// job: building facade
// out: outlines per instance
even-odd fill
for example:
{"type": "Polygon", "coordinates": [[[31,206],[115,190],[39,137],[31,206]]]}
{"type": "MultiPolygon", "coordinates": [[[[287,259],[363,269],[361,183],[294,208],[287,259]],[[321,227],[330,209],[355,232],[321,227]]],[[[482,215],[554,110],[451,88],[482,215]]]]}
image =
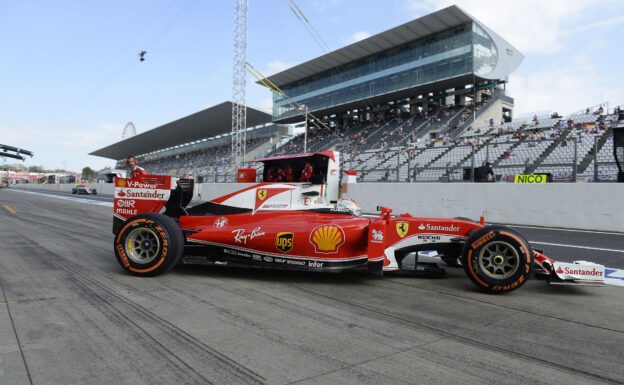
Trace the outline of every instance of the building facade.
{"type": "Polygon", "coordinates": [[[455,5],[353,44],[272,76],[268,78],[280,87],[289,98],[273,92],[273,122],[289,122],[301,115],[293,101],[308,107],[311,112],[323,115],[334,113],[356,106],[363,101],[381,102],[395,100],[399,97],[414,97],[420,93],[444,92],[450,89],[465,89],[466,85],[502,82],[523,61],[523,55],[491,30],[455,5]],[[381,42],[391,43],[381,49],[381,42]],[[358,52],[358,55],[349,55],[349,51],[358,52]]]}

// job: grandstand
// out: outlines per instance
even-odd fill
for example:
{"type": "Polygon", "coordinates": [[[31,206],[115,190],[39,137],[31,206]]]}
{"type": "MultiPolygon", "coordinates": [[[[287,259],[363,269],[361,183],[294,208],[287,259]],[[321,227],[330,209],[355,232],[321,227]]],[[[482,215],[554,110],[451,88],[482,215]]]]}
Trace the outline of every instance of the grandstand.
{"type": "MultiPolygon", "coordinates": [[[[307,136],[307,151],[339,150],[344,154],[345,167],[357,171],[361,182],[430,182],[470,180],[471,170],[487,161],[491,163],[500,180],[513,180],[514,175],[528,173],[550,173],[556,181],[584,180],[589,181],[612,180],[616,164],[608,154],[612,141],[610,128],[617,122],[605,103],[564,117],[555,114],[518,120],[513,117],[514,101],[506,91],[507,77],[523,61],[523,55],[501,37],[457,6],[451,6],[272,75],[268,79],[288,95],[289,99],[274,92],[272,115],[248,108],[248,123],[255,128],[247,132],[247,160],[268,155],[284,155],[304,152],[304,134],[291,136],[286,125],[301,122],[303,118],[293,102],[305,105],[314,114],[307,136]]],[[[227,102],[91,153],[120,161],[134,153],[150,171],[175,176],[192,175],[203,181],[234,181],[236,171],[230,161],[231,103],[227,102]]]]}
{"type": "MultiPolygon", "coordinates": [[[[192,175],[201,180],[231,180],[235,170],[230,167],[231,136],[230,135],[232,102],[225,102],[137,135],[92,152],[89,154],[104,157],[117,161],[117,167],[124,167],[124,162],[128,155],[134,155],[149,172],[175,176],[192,175]]],[[[271,124],[271,115],[247,106],[247,122],[249,127],[247,131],[247,157],[264,156],[274,142],[278,142],[288,135],[288,128],[281,125],[271,124]]]]}
{"type": "Polygon", "coordinates": [[[381,145],[376,149],[366,150],[360,153],[350,152],[346,155],[347,167],[358,172],[359,180],[365,182],[393,181],[398,182],[428,182],[463,181],[470,169],[481,165],[487,161],[491,163],[499,180],[512,181],[515,174],[544,173],[552,174],[555,181],[570,181],[574,180],[597,181],[614,180],[617,170],[612,154],[613,138],[610,128],[618,122],[615,115],[591,113],[560,118],[540,119],[493,126],[478,127],[453,139],[448,136],[440,137],[428,143],[409,143],[400,147],[385,148],[381,145]]]}

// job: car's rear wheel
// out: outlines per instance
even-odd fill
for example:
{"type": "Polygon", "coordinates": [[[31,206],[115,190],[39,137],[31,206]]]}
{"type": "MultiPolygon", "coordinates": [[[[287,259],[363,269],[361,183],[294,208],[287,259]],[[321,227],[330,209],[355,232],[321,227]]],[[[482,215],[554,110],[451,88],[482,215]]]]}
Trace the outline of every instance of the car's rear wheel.
{"type": "Polygon", "coordinates": [[[96,189],[92,189],[92,193],[93,195],[97,195],[97,190],[96,189]]]}
{"type": "Polygon", "coordinates": [[[466,273],[472,282],[482,289],[494,293],[508,292],[516,289],[523,285],[529,278],[533,254],[529,243],[518,233],[508,228],[501,226],[485,226],[471,234],[464,247],[462,255],[462,264],[466,273]]]}
{"type": "Polygon", "coordinates": [[[184,244],[184,237],[176,222],[171,218],[161,214],[148,213],[135,216],[125,222],[120,231],[116,234],[114,244],[115,254],[120,265],[129,272],[135,275],[154,276],[166,273],[174,267],[182,256],[184,244]]]}

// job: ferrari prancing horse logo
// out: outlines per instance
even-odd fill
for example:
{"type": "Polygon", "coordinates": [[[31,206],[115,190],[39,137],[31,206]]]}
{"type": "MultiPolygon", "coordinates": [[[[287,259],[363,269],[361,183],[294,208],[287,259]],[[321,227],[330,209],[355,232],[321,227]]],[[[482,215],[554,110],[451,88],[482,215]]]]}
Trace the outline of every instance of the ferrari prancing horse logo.
{"type": "Polygon", "coordinates": [[[400,238],[404,238],[407,234],[409,229],[409,222],[404,221],[400,221],[396,223],[396,231],[400,238]]]}
{"type": "Polygon", "coordinates": [[[258,199],[261,201],[262,201],[266,198],[267,194],[267,190],[265,189],[259,189],[257,192],[258,199]]]}

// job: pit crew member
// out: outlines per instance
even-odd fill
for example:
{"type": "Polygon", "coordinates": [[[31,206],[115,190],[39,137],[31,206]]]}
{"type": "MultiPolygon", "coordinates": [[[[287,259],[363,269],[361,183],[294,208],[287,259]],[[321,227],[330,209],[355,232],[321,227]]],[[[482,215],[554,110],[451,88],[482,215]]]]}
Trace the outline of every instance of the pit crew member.
{"type": "Polygon", "coordinates": [[[130,178],[133,179],[137,178],[140,175],[148,175],[147,171],[143,168],[138,166],[138,160],[135,159],[134,156],[129,156],[126,161],[126,165],[130,168],[131,172],[130,173],[130,178]]]}

